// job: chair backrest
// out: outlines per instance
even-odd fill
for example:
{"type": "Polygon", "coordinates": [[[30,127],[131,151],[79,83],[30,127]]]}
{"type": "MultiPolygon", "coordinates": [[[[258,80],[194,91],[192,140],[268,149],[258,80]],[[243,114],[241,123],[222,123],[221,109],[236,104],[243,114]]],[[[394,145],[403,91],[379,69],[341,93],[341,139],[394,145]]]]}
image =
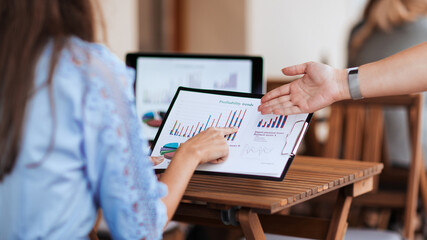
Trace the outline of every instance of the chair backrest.
{"type": "Polygon", "coordinates": [[[404,187],[402,195],[395,194],[391,195],[385,193],[386,188],[378,189],[378,179],[375,180],[373,193],[366,196],[365,201],[359,199],[363,204],[388,207],[392,201],[405,209],[403,236],[410,239],[414,236],[416,209],[418,201],[418,190],[421,185],[422,206],[427,206],[427,180],[422,153],[421,140],[422,108],[423,101],[421,94],[407,95],[364,99],[356,101],[348,100],[332,104],[328,124],[328,138],[322,143],[313,140],[316,132],[316,118],[313,119],[314,126],[310,126],[306,146],[313,154],[328,157],[367,161],[378,162],[383,161],[384,168],[380,176],[381,180],[380,186],[390,186],[395,190],[398,185],[404,187]],[[383,110],[387,107],[404,107],[407,111],[409,124],[404,124],[398,127],[407,127],[409,131],[411,151],[408,169],[403,169],[404,173],[400,177],[401,170],[391,166],[388,162],[388,157],[385,153],[384,121],[383,110]]]}
{"type": "Polygon", "coordinates": [[[356,101],[347,100],[336,103],[331,106],[331,112],[329,120],[329,129],[328,137],[321,151],[321,155],[327,157],[377,162],[384,161],[387,168],[387,157],[385,153],[384,124],[384,120],[383,111],[385,107],[399,106],[407,108],[409,122],[409,126],[400,126],[409,128],[410,140],[412,147],[412,157],[415,157],[417,151],[421,151],[421,134],[422,94],[415,94],[413,95],[406,95],[364,99],[356,101]]]}

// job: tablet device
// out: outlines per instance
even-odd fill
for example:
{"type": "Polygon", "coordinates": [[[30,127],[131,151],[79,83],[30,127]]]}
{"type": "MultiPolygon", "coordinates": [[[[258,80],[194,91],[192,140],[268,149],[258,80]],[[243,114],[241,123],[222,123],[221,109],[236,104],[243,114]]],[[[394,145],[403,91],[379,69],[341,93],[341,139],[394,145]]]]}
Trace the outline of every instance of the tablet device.
{"type": "Polygon", "coordinates": [[[261,57],[253,56],[215,55],[175,54],[147,53],[132,53],[126,55],[126,63],[130,66],[136,69],[135,91],[137,112],[138,116],[141,120],[143,133],[149,140],[153,140],[156,134],[168,107],[178,87],[180,86],[197,88],[235,91],[251,93],[262,93],[263,89],[263,62],[261,57]]]}
{"type": "Polygon", "coordinates": [[[197,166],[196,173],[224,175],[274,180],[282,181],[294,157],[311,120],[312,114],[282,115],[262,115],[257,111],[262,95],[236,92],[212,90],[205,90],[179,87],[167,112],[152,145],[152,156],[162,159],[154,167],[157,172],[165,170],[173,159],[174,154],[180,144],[211,127],[236,127],[239,131],[225,137],[229,147],[229,157],[225,162],[217,164],[208,163],[197,166]]]}

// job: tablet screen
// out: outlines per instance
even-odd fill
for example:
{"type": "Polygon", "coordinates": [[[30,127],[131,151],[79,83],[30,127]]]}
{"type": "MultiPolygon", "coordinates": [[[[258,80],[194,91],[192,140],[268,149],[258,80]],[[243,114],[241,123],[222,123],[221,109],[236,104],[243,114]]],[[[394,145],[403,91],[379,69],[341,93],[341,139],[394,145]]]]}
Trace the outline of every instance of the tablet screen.
{"type": "Polygon", "coordinates": [[[173,158],[175,152],[181,143],[210,127],[234,127],[239,128],[237,132],[226,137],[230,150],[228,160],[223,163],[217,164],[208,163],[199,166],[196,171],[205,173],[233,175],[278,180],[282,179],[295,154],[302,137],[307,129],[311,114],[286,115],[262,115],[256,110],[260,103],[261,95],[256,95],[218,91],[209,91],[180,88],[175,96],[174,100],[169,109],[165,121],[155,139],[153,148],[152,156],[163,157],[163,161],[154,167],[157,169],[166,169],[173,158]]]}

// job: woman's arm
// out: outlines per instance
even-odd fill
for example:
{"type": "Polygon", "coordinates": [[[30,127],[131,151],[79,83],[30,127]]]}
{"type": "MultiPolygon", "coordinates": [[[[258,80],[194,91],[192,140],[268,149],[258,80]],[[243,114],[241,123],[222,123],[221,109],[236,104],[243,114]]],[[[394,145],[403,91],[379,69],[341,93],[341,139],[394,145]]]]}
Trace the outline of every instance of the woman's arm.
{"type": "Polygon", "coordinates": [[[190,179],[198,165],[208,162],[220,162],[225,161],[228,156],[229,150],[227,143],[224,137],[237,131],[235,128],[209,128],[209,129],[188,140],[179,147],[176,153],[166,171],[161,177],[160,181],[164,183],[168,186],[169,192],[162,200],[167,209],[168,218],[170,221],[182,197],[190,179]]]}
{"type": "MultiPolygon", "coordinates": [[[[188,140],[179,147],[168,170],[163,174],[162,181],[167,185],[160,183],[154,173],[152,163],[147,156],[146,147],[147,143],[143,140],[141,130],[141,123],[136,111],[134,93],[134,71],[126,68],[109,50],[102,46],[81,44],[84,48],[78,52],[86,57],[86,53],[90,53],[89,61],[78,65],[83,68],[82,72],[86,94],[83,104],[81,128],[83,132],[82,155],[87,166],[81,174],[87,176],[89,184],[82,186],[93,192],[93,196],[83,208],[90,204],[91,199],[96,205],[101,207],[113,238],[122,239],[160,239],[166,222],[171,218],[197,165],[209,161],[225,160],[228,154],[228,147],[223,136],[238,131],[232,128],[224,129],[209,129],[188,140]]],[[[85,212],[92,210],[84,208],[85,212]]]]}
{"type": "MultiPolygon", "coordinates": [[[[267,93],[262,99],[259,107],[259,111],[264,114],[270,113],[279,114],[292,114],[313,112],[329,105],[334,102],[350,98],[349,90],[347,80],[347,71],[344,69],[336,69],[323,64],[312,62],[301,64],[281,69],[285,75],[293,76],[303,74],[305,75],[289,84],[286,84],[267,93]]],[[[379,61],[360,66],[359,71],[359,82],[362,96],[367,97],[372,97],[413,93],[427,90],[427,42],[426,42],[379,61]]]]}

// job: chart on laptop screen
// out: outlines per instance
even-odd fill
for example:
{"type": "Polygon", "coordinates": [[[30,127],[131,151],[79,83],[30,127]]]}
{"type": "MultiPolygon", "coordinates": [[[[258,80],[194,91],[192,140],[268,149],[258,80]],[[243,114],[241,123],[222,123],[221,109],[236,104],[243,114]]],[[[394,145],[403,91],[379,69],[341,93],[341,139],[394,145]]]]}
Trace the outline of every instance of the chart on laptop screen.
{"type": "MultiPolygon", "coordinates": [[[[253,62],[248,59],[218,59],[158,57],[145,57],[138,57],[136,61],[137,78],[136,79],[136,101],[138,117],[141,119],[144,136],[150,139],[154,139],[166,111],[178,87],[182,86],[194,88],[225,90],[251,93],[253,85],[253,62]]],[[[214,118],[218,118],[214,121],[224,121],[217,116],[212,115],[208,123],[200,121],[200,126],[190,125],[183,122],[178,122],[174,133],[188,136],[198,130],[203,126],[203,130],[209,124],[213,124],[214,118]]]]}

